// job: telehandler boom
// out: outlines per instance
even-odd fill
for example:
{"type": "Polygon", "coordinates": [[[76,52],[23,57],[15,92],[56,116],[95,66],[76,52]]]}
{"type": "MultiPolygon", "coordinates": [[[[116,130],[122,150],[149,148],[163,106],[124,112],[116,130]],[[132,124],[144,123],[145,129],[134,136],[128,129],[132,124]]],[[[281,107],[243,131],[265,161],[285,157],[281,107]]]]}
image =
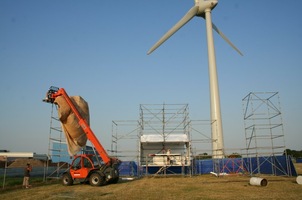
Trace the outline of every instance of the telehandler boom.
{"type": "Polygon", "coordinates": [[[88,182],[93,186],[98,186],[103,185],[107,183],[117,183],[119,179],[119,172],[118,167],[120,162],[117,158],[113,158],[108,155],[106,151],[97,138],[86,121],[81,115],[72,101],[64,89],[51,86],[46,95],[46,98],[42,101],[49,103],[54,104],[57,97],[62,96],[70,107],[72,111],[75,115],[78,120],[80,126],[85,133],[88,139],[94,146],[99,155],[103,159],[104,164],[96,164],[93,160],[93,155],[87,154],[76,155],[69,170],[63,174],[62,179],[63,185],[72,185],[76,178],[82,182],[88,182]]]}

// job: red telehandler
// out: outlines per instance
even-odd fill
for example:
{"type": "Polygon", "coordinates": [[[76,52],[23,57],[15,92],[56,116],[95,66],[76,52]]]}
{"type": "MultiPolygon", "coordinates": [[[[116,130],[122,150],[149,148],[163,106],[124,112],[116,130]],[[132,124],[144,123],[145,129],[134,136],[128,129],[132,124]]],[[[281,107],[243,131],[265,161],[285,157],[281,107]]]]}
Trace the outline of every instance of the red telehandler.
{"type": "Polygon", "coordinates": [[[72,164],[67,172],[63,173],[62,178],[62,183],[67,186],[72,185],[75,180],[79,180],[81,182],[89,182],[93,186],[99,186],[111,183],[117,183],[119,179],[119,172],[118,167],[120,162],[117,158],[113,158],[109,156],[97,138],[84,118],[80,114],[76,107],[64,89],[51,86],[46,95],[46,98],[42,101],[49,103],[54,104],[55,100],[58,96],[62,96],[66,101],[75,115],[78,120],[79,125],[86,134],[88,139],[94,146],[97,152],[103,161],[103,163],[95,164],[94,154],[87,154],[75,155],[72,164]]]}

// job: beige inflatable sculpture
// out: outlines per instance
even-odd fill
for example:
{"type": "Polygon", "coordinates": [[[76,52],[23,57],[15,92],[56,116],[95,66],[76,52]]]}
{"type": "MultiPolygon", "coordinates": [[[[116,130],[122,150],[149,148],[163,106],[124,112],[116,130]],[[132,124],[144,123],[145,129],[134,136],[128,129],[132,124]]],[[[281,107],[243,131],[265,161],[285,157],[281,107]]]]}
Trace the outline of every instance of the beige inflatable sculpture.
{"type": "MultiPolygon", "coordinates": [[[[78,120],[75,115],[72,111],[70,107],[62,96],[58,96],[55,100],[54,102],[58,105],[58,113],[59,119],[61,122],[63,130],[65,134],[68,147],[68,151],[71,156],[75,155],[75,154],[81,150],[81,147],[83,147],[86,145],[87,137],[85,133],[82,129],[78,123],[78,120]]],[[[86,121],[89,125],[89,109],[88,104],[82,97],[78,96],[71,96],[70,98],[73,103],[74,104],[81,115],[86,121]]]]}

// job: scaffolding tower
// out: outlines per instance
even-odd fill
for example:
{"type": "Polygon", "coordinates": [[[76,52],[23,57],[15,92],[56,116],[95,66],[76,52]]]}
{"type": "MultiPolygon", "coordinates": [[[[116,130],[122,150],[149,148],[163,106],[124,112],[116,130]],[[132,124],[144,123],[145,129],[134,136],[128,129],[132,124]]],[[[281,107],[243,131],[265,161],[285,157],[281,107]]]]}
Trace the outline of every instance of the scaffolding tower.
{"type": "Polygon", "coordinates": [[[47,178],[59,178],[60,174],[60,170],[61,171],[63,167],[67,167],[69,161],[70,162],[71,161],[70,157],[68,154],[67,145],[65,137],[63,133],[60,121],[58,117],[57,110],[57,106],[54,104],[52,104],[51,112],[50,125],[49,135],[48,152],[47,172],[48,176],[47,178]],[[56,166],[52,166],[55,162],[56,166]]]}
{"type": "Polygon", "coordinates": [[[286,161],[287,165],[287,169],[278,169],[278,160],[276,160],[277,156],[283,155],[286,149],[285,144],[284,131],[283,126],[281,109],[280,104],[280,100],[278,92],[251,92],[246,96],[242,99],[243,106],[243,110],[245,131],[246,149],[245,148],[247,158],[256,158],[256,163],[250,163],[250,167],[255,164],[257,165],[256,169],[250,171],[251,174],[257,173],[261,173],[261,165],[264,161],[263,162],[263,158],[271,163],[272,171],[280,170],[284,170],[284,175],[291,175],[290,171],[287,170],[290,169],[288,160],[286,161]]]}
{"type": "Polygon", "coordinates": [[[190,124],[188,104],[140,104],[139,137],[139,163],[145,171],[146,174],[153,174],[157,175],[162,174],[191,174],[190,170],[191,164],[191,153],[190,130],[190,124]]]}

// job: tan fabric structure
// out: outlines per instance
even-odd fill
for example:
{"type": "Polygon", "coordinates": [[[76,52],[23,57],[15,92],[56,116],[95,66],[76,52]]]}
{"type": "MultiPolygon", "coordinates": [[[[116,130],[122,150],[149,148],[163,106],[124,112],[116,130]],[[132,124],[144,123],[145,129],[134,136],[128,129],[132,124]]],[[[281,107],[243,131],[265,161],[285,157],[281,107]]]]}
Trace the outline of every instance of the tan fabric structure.
{"type": "Polygon", "coordinates": [[[33,166],[31,167],[44,167],[46,161],[44,161],[36,159],[21,158],[17,158],[19,159],[16,159],[13,163],[8,166],[8,168],[22,168],[26,167],[27,163],[29,163],[33,166]]]}
{"type": "MultiPolygon", "coordinates": [[[[75,154],[81,150],[81,147],[83,147],[86,145],[87,137],[85,133],[82,129],[78,123],[78,120],[63,96],[58,96],[55,100],[54,102],[58,105],[58,113],[59,119],[61,122],[63,130],[65,134],[68,147],[68,151],[71,156],[75,155],[75,154]]],[[[71,96],[70,98],[73,103],[79,112],[80,114],[86,121],[89,125],[89,109],[88,104],[82,97],[78,96],[71,96]]]]}

